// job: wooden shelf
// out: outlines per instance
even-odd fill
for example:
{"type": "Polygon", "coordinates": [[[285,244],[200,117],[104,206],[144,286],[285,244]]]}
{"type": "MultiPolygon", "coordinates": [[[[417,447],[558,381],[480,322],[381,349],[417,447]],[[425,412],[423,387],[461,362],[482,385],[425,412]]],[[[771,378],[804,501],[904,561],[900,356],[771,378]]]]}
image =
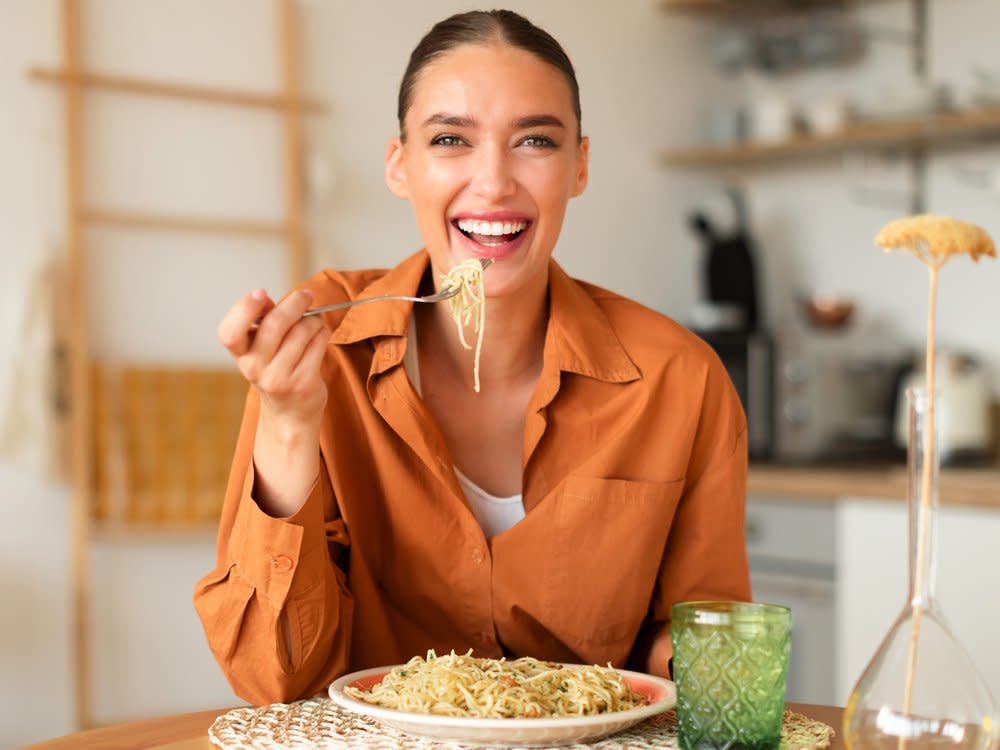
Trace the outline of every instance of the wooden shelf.
{"type": "Polygon", "coordinates": [[[239,235],[284,237],[289,229],[286,224],[274,222],[261,222],[244,220],[145,214],[125,212],[85,210],[81,218],[85,224],[123,229],[129,229],[239,235]]]}
{"type": "Polygon", "coordinates": [[[661,7],[665,10],[708,16],[730,17],[735,16],[789,14],[806,12],[812,10],[852,8],[863,4],[863,0],[660,0],[661,7]]]}
{"type": "Polygon", "coordinates": [[[663,164],[674,167],[713,168],[779,161],[814,155],[830,154],[852,149],[875,148],[906,148],[974,140],[1000,139],[1000,105],[981,109],[947,112],[916,118],[876,121],[857,122],[838,132],[828,135],[801,135],[778,143],[740,143],[729,146],[684,149],[665,152],[662,156],[663,164]]]}
{"type": "Polygon", "coordinates": [[[78,86],[130,94],[171,98],[233,106],[281,110],[298,109],[313,113],[325,112],[325,104],[315,100],[296,96],[292,97],[280,94],[266,94],[227,88],[211,87],[81,71],[72,71],[64,68],[56,69],[37,66],[30,69],[29,76],[38,81],[66,86],[71,82],[78,86]]]}

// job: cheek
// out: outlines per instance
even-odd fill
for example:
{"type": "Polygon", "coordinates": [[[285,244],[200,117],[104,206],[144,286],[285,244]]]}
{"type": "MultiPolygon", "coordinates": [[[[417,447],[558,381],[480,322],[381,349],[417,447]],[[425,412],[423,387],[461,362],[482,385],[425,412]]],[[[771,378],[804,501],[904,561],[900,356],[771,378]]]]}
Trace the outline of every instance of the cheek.
{"type": "Polygon", "coordinates": [[[419,210],[430,210],[435,208],[440,211],[446,210],[447,205],[461,188],[462,180],[461,174],[455,165],[446,162],[436,161],[429,161],[422,165],[414,165],[410,173],[409,182],[411,186],[411,200],[419,210]]]}
{"type": "Polygon", "coordinates": [[[539,183],[543,183],[551,187],[557,185],[562,186],[565,191],[565,186],[570,183],[575,172],[576,159],[569,153],[565,151],[541,156],[531,159],[525,159],[522,163],[526,178],[539,183]]]}
{"type": "Polygon", "coordinates": [[[558,210],[564,207],[572,195],[572,191],[575,183],[572,172],[568,169],[561,168],[556,170],[552,169],[540,170],[535,174],[529,177],[530,183],[530,190],[539,206],[544,206],[549,210],[558,210]]]}

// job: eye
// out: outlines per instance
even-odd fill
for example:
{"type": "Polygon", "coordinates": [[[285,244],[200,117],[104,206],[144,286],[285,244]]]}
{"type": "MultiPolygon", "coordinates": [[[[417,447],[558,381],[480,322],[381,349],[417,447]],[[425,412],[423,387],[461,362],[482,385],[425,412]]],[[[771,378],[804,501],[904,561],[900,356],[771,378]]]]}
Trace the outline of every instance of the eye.
{"type": "Polygon", "coordinates": [[[440,134],[431,139],[431,146],[441,146],[450,147],[464,145],[465,141],[460,136],[449,134],[440,134]]]}
{"type": "Polygon", "coordinates": [[[534,134],[523,137],[520,142],[520,144],[534,148],[541,148],[548,149],[557,148],[557,143],[547,136],[539,134],[534,134]]]}

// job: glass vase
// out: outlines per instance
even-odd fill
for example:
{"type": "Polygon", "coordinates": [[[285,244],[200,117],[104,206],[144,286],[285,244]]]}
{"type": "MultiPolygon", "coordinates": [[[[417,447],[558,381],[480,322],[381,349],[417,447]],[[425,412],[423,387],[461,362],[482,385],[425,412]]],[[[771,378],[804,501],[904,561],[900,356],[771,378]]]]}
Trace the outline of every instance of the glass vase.
{"type": "Polygon", "coordinates": [[[932,748],[952,750],[993,750],[1000,741],[995,704],[985,683],[974,664],[948,628],[934,593],[938,491],[937,419],[925,389],[917,388],[907,391],[909,413],[908,454],[909,582],[907,603],[851,691],[843,717],[843,735],[848,750],[922,750],[932,748]]]}

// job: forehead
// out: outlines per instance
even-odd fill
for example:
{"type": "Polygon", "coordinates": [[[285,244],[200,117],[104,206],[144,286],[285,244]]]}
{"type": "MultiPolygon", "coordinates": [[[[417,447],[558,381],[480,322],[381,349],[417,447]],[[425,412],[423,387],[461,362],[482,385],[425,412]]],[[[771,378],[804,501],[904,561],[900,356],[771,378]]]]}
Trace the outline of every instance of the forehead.
{"type": "Polygon", "coordinates": [[[567,123],[574,117],[570,86],[562,71],[528,51],[501,43],[462,45],[446,52],[425,66],[416,77],[407,121],[418,124],[431,114],[442,112],[471,115],[486,120],[492,113],[503,117],[530,114],[552,113],[564,117],[567,123]]]}

